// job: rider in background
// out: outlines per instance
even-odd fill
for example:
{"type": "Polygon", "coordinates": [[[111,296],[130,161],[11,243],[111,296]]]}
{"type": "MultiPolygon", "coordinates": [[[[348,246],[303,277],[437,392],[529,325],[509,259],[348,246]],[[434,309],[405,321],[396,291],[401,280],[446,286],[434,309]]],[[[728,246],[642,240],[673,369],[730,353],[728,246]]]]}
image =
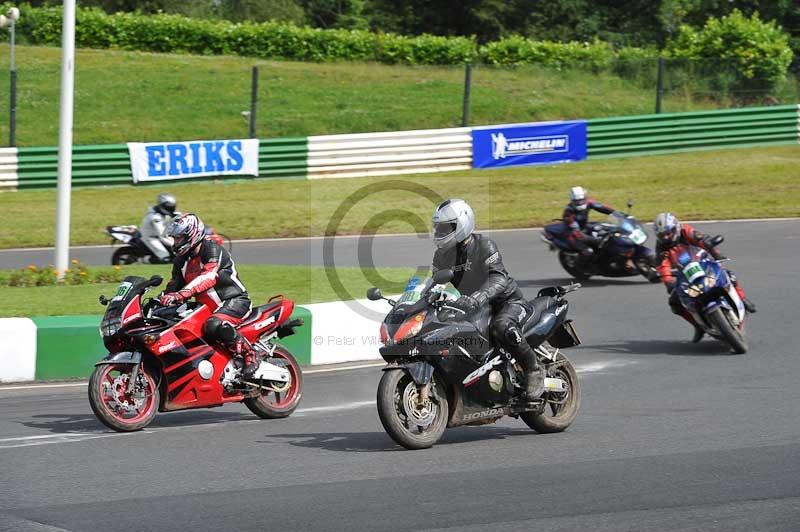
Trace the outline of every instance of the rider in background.
{"type": "Polygon", "coordinates": [[[203,222],[194,214],[188,213],[182,215],[172,222],[167,231],[167,235],[172,238],[175,258],[173,262],[172,277],[159,300],[164,306],[182,303],[194,296],[200,302],[212,310],[213,314],[203,325],[203,336],[210,343],[222,347],[243,366],[242,377],[251,377],[260,364],[260,357],[248,340],[241,335],[236,328],[251,312],[251,302],[248,294],[238,275],[235,264],[229,252],[212,237],[207,234],[203,222]]]}
{"type": "MultiPolygon", "coordinates": [[[[706,235],[687,223],[681,223],[671,212],[659,213],[655,220],[654,227],[657,239],[656,252],[658,273],[669,294],[669,305],[672,312],[682,317],[695,328],[693,343],[699,342],[702,338],[704,333],[692,316],[680,303],[676,288],[677,282],[672,273],[672,267],[678,263],[679,244],[695,246],[704,249],[716,260],[725,258],[712,244],[710,238],[706,235]]],[[[756,306],[746,296],[735,275],[728,270],[729,277],[747,312],[756,313],[756,306]]]]}
{"type": "Polygon", "coordinates": [[[615,210],[611,207],[600,203],[592,198],[588,198],[586,190],[580,186],[570,188],[569,197],[570,201],[564,211],[562,216],[568,241],[579,254],[581,262],[586,263],[590,262],[594,252],[595,239],[586,232],[588,224],[589,211],[594,210],[604,214],[611,214],[615,210]]]}
{"type": "Polygon", "coordinates": [[[169,250],[173,244],[172,239],[166,236],[166,228],[175,216],[176,208],[176,198],[172,194],[164,193],[158,195],[156,204],[148,209],[140,225],[140,231],[142,240],[152,253],[151,263],[168,263],[172,259],[169,250]]]}
{"type": "Polygon", "coordinates": [[[434,242],[437,248],[433,258],[432,270],[451,269],[455,273],[451,284],[463,294],[452,305],[469,314],[486,305],[491,305],[493,317],[490,327],[492,335],[497,343],[510,353],[523,368],[526,380],[525,394],[529,400],[538,398],[544,391],[544,372],[533,350],[522,335],[521,328],[533,312],[514,279],[510,276],[503,263],[502,258],[495,242],[488,237],[473,232],[475,223],[472,209],[463,199],[448,199],[439,205],[433,215],[434,242]]]}

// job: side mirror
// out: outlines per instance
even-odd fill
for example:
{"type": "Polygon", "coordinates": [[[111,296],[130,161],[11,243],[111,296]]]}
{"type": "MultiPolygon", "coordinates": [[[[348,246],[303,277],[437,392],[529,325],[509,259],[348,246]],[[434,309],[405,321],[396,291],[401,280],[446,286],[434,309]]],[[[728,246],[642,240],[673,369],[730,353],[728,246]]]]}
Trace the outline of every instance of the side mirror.
{"type": "Polygon", "coordinates": [[[723,243],[724,239],[725,238],[721,235],[717,235],[711,238],[710,237],[709,243],[711,247],[715,247],[723,243]]]}
{"type": "Polygon", "coordinates": [[[445,284],[449,282],[453,279],[454,275],[453,271],[449,269],[443,269],[441,270],[437,270],[433,275],[433,280],[435,284],[445,284]]]}
{"type": "Polygon", "coordinates": [[[148,286],[152,287],[156,287],[160,285],[163,281],[163,277],[159,275],[153,275],[150,279],[148,283],[148,286]]]}
{"type": "Polygon", "coordinates": [[[98,299],[99,303],[104,306],[108,305],[109,301],[104,295],[100,295],[98,299]]]}
{"type": "Polygon", "coordinates": [[[380,289],[376,287],[372,287],[367,290],[366,295],[367,299],[371,300],[372,301],[376,301],[382,299],[382,295],[380,289]]]}
{"type": "Polygon", "coordinates": [[[633,205],[633,201],[632,199],[628,199],[627,203],[627,207],[629,210],[632,209],[633,205]]]}

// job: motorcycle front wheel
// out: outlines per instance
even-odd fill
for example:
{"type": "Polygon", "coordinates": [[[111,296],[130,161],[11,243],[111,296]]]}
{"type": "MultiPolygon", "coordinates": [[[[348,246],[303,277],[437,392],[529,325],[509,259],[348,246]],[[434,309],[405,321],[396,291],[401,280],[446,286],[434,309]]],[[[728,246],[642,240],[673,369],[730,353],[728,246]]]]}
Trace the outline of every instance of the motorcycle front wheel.
{"type": "Polygon", "coordinates": [[[140,366],[135,384],[132,391],[128,391],[133,365],[125,364],[104,364],[94,368],[88,384],[88,396],[91,408],[98,419],[109,428],[121,432],[128,432],[140,430],[150,424],[157,412],[160,402],[160,390],[153,373],[144,365],[140,366]]]}
{"type": "Polygon", "coordinates": [[[555,433],[564,431],[573,423],[579,411],[581,399],[581,391],[577,373],[572,365],[560,352],[552,369],[547,369],[548,376],[563,379],[566,383],[566,390],[562,392],[547,392],[542,396],[546,400],[543,412],[527,412],[520,414],[520,418],[531,428],[539,433],[555,433]]]}
{"type": "Polygon", "coordinates": [[[578,280],[585,280],[591,276],[581,270],[577,263],[578,259],[578,255],[575,253],[568,253],[562,250],[558,251],[558,259],[563,269],[574,278],[578,280]]]}
{"type": "Polygon", "coordinates": [[[731,322],[728,313],[732,311],[718,307],[708,314],[708,319],[720,333],[722,340],[729,344],[735,354],[743,354],[747,352],[747,344],[743,332],[731,322]]]}
{"type": "Polygon", "coordinates": [[[136,249],[130,246],[124,246],[115,250],[112,255],[111,262],[112,265],[125,265],[134,264],[139,261],[139,255],[136,250],[136,249]]]}
{"type": "Polygon", "coordinates": [[[393,369],[384,372],[379,384],[377,394],[377,407],[380,420],[385,430],[394,441],[403,447],[411,450],[429,448],[439,441],[446,429],[449,411],[445,390],[436,381],[435,376],[430,382],[427,399],[420,400],[421,388],[405,369],[393,369]]]}

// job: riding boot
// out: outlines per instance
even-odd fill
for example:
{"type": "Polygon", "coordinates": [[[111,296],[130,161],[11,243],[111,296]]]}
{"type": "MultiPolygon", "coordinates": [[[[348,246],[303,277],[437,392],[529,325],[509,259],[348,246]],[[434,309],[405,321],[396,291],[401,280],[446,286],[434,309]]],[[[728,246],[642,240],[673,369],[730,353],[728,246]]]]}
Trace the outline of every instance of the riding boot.
{"type": "Polygon", "coordinates": [[[746,312],[751,313],[755,313],[757,310],[755,305],[753,302],[746,298],[744,291],[738,283],[734,283],[734,287],[738,295],[742,301],[745,308],[746,312]]]}
{"type": "Polygon", "coordinates": [[[693,343],[698,343],[704,336],[705,332],[702,327],[698,325],[691,314],[687,311],[683,310],[680,315],[685,320],[694,327],[694,332],[693,337],[691,341],[693,343]]]}
{"type": "Polygon", "coordinates": [[[525,340],[514,345],[513,354],[515,358],[523,368],[526,382],[525,394],[525,398],[529,401],[537,400],[544,392],[544,384],[545,372],[539,363],[536,354],[525,340]]]}
{"type": "Polygon", "coordinates": [[[230,351],[242,366],[241,375],[244,379],[252,376],[259,367],[261,360],[259,354],[245,338],[239,335],[229,347],[230,351]]]}

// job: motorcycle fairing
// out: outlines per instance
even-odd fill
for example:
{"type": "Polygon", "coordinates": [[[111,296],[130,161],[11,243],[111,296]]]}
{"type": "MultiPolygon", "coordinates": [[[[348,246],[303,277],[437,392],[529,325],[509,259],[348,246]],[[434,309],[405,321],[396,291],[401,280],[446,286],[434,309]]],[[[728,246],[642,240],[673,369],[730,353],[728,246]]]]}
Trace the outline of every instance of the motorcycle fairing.
{"type": "Polygon", "coordinates": [[[110,353],[105,357],[94,364],[96,366],[111,364],[126,364],[135,365],[141,363],[142,357],[142,353],[135,351],[122,351],[115,353],[110,353]]]}

